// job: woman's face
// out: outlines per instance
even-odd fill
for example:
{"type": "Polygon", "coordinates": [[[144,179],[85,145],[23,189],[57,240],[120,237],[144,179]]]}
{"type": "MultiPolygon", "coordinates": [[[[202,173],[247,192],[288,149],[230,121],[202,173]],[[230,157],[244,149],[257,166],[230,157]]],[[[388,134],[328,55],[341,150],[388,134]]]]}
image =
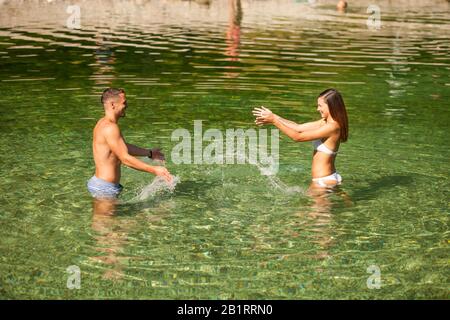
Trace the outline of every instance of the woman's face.
{"type": "Polygon", "coordinates": [[[329,114],[329,109],[327,104],[324,98],[323,97],[319,97],[317,101],[317,111],[320,113],[322,118],[324,119],[328,118],[329,114]]]}

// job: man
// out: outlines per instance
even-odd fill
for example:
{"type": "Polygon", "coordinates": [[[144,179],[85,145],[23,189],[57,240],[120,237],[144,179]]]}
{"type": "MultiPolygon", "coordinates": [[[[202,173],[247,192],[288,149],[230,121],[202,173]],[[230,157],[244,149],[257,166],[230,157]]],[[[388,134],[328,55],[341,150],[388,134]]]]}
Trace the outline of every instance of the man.
{"type": "Polygon", "coordinates": [[[123,188],[120,184],[121,170],[121,163],[134,169],[151,173],[163,177],[167,182],[171,182],[172,177],[167,169],[162,166],[152,166],[134,157],[137,156],[147,156],[155,160],[164,161],[164,156],[158,148],[148,149],[144,149],[125,142],[118,125],[118,120],[125,115],[125,111],[127,107],[126,95],[123,89],[108,88],[104,90],[101,99],[105,112],[105,116],[98,121],[93,132],[93,153],[95,164],[95,175],[87,182],[88,189],[94,198],[117,198],[123,188]]]}
{"type": "Polygon", "coordinates": [[[344,13],[346,10],[348,6],[348,5],[347,1],[343,0],[339,0],[337,4],[337,10],[340,12],[344,13]]]}

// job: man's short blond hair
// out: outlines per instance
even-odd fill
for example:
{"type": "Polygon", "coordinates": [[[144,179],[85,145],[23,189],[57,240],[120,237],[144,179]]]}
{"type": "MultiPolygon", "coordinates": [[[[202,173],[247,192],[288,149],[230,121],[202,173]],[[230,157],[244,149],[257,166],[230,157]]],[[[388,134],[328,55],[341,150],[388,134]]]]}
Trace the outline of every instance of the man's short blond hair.
{"type": "Polygon", "coordinates": [[[101,102],[103,106],[108,100],[113,99],[118,99],[118,98],[120,95],[125,93],[124,89],[118,88],[108,88],[104,90],[101,97],[101,102]]]}

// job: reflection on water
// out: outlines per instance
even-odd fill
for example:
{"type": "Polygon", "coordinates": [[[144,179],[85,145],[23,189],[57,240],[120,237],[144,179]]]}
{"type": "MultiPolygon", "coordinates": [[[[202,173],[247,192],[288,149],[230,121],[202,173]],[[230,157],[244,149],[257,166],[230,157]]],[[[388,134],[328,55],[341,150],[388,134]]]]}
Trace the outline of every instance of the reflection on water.
{"type": "MultiPolygon", "coordinates": [[[[313,258],[322,259],[331,259],[331,248],[336,237],[333,228],[333,217],[334,213],[333,206],[333,196],[339,196],[344,202],[346,207],[351,207],[353,203],[349,195],[339,187],[332,187],[326,188],[317,186],[314,182],[309,187],[307,194],[310,198],[312,202],[310,207],[302,208],[302,210],[294,214],[295,219],[297,219],[294,224],[304,232],[309,235],[307,238],[310,242],[318,245],[318,250],[314,253],[313,258]]],[[[293,234],[298,237],[298,232],[293,234]]]]}
{"type": "Polygon", "coordinates": [[[0,186],[3,191],[0,201],[0,296],[7,298],[51,298],[70,297],[93,298],[259,299],[338,298],[446,298],[449,236],[448,221],[449,164],[448,135],[450,87],[449,29],[450,13],[448,0],[398,1],[380,0],[382,29],[369,31],[366,23],[371,0],[351,1],[345,13],[336,12],[336,0],[298,1],[283,0],[265,1],[239,0],[213,1],[92,1],[80,1],[82,29],[67,29],[67,1],[0,1],[0,75],[1,159],[0,186]],[[310,182],[311,146],[280,139],[280,166],[277,176],[265,176],[256,165],[176,165],[168,158],[167,166],[180,180],[173,191],[136,199],[154,176],[124,168],[121,183],[126,187],[118,203],[93,203],[84,186],[94,167],[91,147],[93,126],[102,113],[98,94],[108,85],[126,88],[131,106],[121,126],[125,138],[131,143],[147,147],[160,146],[168,157],[176,142],[169,140],[173,129],[192,127],[192,120],[203,119],[204,129],[253,128],[252,108],[262,104],[296,122],[316,120],[315,97],[327,87],[337,87],[345,95],[350,123],[350,140],[342,145],[335,164],[345,181],[339,190],[306,194],[310,182]],[[82,271],[81,290],[75,292],[66,290],[66,268],[77,264],[82,271]],[[382,289],[368,290],[366,269],[371,265],[381,267],[382,289]]]}
{"type": "MultiPolygon", "coordinates": [[[[239,61],[239,49],[241,33],[241,23],[243,14],[240,0],[228,0],[229,6],[228,10],[229,18],[228,27],[226,35],[226,39],[227,45],[226,49],[225,54],[228,58],[226,59],[231,62],[239,61]]],[[[239,76],[239,72],[234,72],[228,71],[224,73],[227,78],[234,78],[239,76]]],[[[228,65],[226,69],[237,69],[237,67],[232,65],[228,65]]]]}
{"type": "Polygon", "coordinates": [[[93,200],[93,210],[92,229],[95,233],[96,246],[96,250],[103,254],[100,256],[92,257],[92,259],[100,261],[108,265],[112,266],[112,269],[107,269],[104,274],[104,277],[110,279],[118,279],[123,276],[122,272],[123,266],[120,260],[125,259],[122,257],[118,257],[123,251],[123,247],[127,241],[127,236],[135,223],[135,219],[119,220],[115,218],[116,212],[117,201],[108,199],[93,200]]]}
{"type": "MultiPolygon", "coordinates": [[[[117,199],[93,199],[92,229],[94,233],[95,245],[95,251],[101,255],[89,257],[94,262],[102,262],[105,266],[103,276],[104,279],[118,280],[122,279],[125,275],[123,270],[134,257],[126,256],[126,252],[125,248],[129,243],[129,234],[136,230],[140,223],[158,223],[174,209],[170,202],[162,203],[136,203],[132,204],[119,202],[117,199]]],[[[151,234],[146,235],[151,237],[151,234]]]]}
{"type": "Polygon", "coordinates": [[[226,37],[227,35],[227,46],[226,55],[230,57],[228,61],[239,61],[238,56],[239,45],[240,41],[241,27],[241,22],[243,14],[240,0],[229,0],[229,22],[226,37]]]}
{"type": "Polygon", "coordinates": [[[103,91],[107,87],[113,86],[113,81],[115,80],[115,76],[114,65],[116,61],[114,50],[114,45],[109,45],[104,43],[104,39],[99,32],[96,37],[96,45],[99,47],[94,51],[95,63],[91,64],[94,69],[91,79],[95,82],[96,86],[95,88],[95,92],[103,91]]]}

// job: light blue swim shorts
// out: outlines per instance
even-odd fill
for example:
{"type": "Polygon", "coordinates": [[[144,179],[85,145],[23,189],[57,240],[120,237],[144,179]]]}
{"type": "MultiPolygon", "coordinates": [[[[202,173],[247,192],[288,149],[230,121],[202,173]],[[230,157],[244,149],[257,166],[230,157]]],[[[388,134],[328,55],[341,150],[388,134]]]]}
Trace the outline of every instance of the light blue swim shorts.
{"type": "Polygon", "coordinates": [[[87,183],[87,187],[92,196],[96,198],[117,198],[121,192],[124,187],[120,184],[115,184],[96,177],[95,174],[87,183]]]}

